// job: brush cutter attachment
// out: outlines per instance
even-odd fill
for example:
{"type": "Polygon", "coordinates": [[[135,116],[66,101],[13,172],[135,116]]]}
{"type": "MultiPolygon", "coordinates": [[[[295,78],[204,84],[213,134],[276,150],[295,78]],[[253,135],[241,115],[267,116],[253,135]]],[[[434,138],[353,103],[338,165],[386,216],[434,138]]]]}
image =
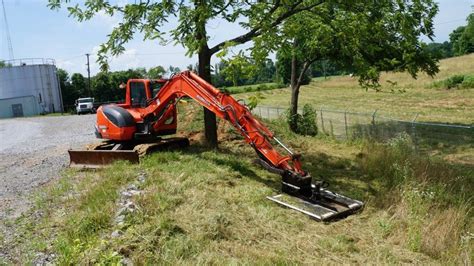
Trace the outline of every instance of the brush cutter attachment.
{"type": "Polygon", "coordinates": [[[316,184],[311,184],[311,177],[309,176],[301,177],[287,172],[283,174],[282,187],[282,191],[286,194],[280,194],[275,196],[267,197],[268,199],[286,207],[290,208],[303,213],[318,221],[328,221],[343,218],[360,210],[364,207],[361,201],[355,200],[339,194],[330,191],[324,188],[328,185],[324,182],[316,182],[316,184]]]}

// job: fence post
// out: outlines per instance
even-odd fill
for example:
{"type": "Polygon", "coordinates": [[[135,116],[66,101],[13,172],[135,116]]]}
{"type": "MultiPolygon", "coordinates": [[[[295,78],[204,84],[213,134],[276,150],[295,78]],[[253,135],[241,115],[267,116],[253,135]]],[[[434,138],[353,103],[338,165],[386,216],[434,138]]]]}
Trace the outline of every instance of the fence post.
{"type": "Polygon", "coordinates": [[[376,126],[375,125],[375,117],[378,110],[377,108],[373,113],[372,116],[372,125],[376,126]]]}
{"type": "Polygon", "coordinates": [[[413,119],[411,123],[412,127],[411,126],[412,132],[412,136],[414,137],[412,137],[415,148],[415,150],[418,150],[417,140],[416,131],[416,122],[415,122],[417,119],[419,115],[419,113],[417,113],[413,119]]]}
{"type": "Polygon", "coordinates": [[[260,117],[260,118],[264,118],[262,116],[262,107],[257,108],[259,109],[260,117]]]}
{"type": "Polygon", "coordinates": [[[378,110],[377,108],[373,113],[372,116],[372,122],[371,120],[372,128],[371,126],[372,130],[371,137],[375,138],[376,136],[376,129],[375,125],[376,127],[375,120],[376,114],[378,110]]]}
{"type": "Polygon", "coordinates": [[[345,131],[346,135],[346,140],[349,140],[348,132],[347,119],[347,110],[345,110],[344,113],[345,131]]]}
{"type": "Polygon", "coordinates": [[[323,110],[321,106],[320,111],[320,115],[321,119],[322,131],[324,135],[325,133],[324,123],[323,114],[323,110]]]}

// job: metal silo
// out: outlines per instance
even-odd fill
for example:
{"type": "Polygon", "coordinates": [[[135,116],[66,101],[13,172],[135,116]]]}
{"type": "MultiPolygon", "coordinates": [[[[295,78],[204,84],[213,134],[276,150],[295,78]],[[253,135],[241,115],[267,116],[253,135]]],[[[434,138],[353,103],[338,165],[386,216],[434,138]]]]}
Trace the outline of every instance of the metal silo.
{"type": "Polygon", "coordinates": [[[27,116],[57,112],[62,112],[63,110],[61,91],[57,75],[57,70],[53,59],[20,59],[5,61],[6,66],[0,69],[0,117],[6,117],[27,116]]]}

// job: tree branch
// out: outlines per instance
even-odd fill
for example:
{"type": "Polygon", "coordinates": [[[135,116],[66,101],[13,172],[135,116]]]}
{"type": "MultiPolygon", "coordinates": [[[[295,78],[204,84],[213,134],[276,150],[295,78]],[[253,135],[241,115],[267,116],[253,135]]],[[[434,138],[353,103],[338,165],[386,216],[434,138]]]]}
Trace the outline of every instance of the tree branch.
{"type": "Polygon", "coordinates": [[[223,6],[220,10],[217,11],[212,13],[212,16],[215,16],[225,11],[233,2],[233,0],[229,0],[227,4],[223,6]]]}
{"type": "MultiPolygon", "coordinates": [[[[230,42],[238,44],[242,44],[251,40],[252,38],[260,36],[263,32],[262,31],[263,26],[261,24],[255,27],[248,32],[232,39],[225,41],[221,42],[210,49],[211,55],[219,51],[224,47],[227,42],[230,42]]],[[[272,28],[277,26],[281,23],[286,19],[293,15],[303,11],[311,10],[311,9],[324,3],[324,0],[322,0],[314,4],[305,7],[297,8],[303,1],[301,0],[292,5],[290,9],[286,12],[285,12],[275,19],[275,21],[269,25],[271,29],[272,28]]],[[[272,15],[280,6],[280,1],[276,1],[275,5],[269,11],[267,17],[272,15]]]]}
{"type": "Polygon", "coordinates": [[[309,68],[317,59],[318,58],[315,58],[304,62],[302,71],[300,73],[296,84],[297,88],[299,88],[303,79],[304,75],[309,68]]]}

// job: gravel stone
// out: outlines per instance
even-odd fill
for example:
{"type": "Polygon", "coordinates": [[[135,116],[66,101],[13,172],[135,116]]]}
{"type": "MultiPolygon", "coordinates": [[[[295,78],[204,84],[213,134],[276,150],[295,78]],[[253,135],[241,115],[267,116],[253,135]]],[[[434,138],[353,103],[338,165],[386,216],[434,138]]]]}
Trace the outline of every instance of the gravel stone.
{"type": "MultiPolygon", "coordinates": [[[[32,195],[35,191],[43,185],[59,178],[62,169],[69,164],[68,149],[82,149],[85,145],[100,142],[95,137],[94,133],[95,115],[86,115],[80,116],[73,115],[69,116],[59,116],[0,119],[0,234],[3,238],[3,245],[0,241],[0,257],[8,261],[13,261],[15,255],[10,254],[10,249],[8,243],[15,235],[15,224],[7,221],[19,217],[30,208],[32,195]]],[[[51,264],[54,254],[38,254],[37,260],[32,264],[45,265],[51,264]]],[[[33,217],[40,218],[43,213],[34,213],[33,217]]]]}
{"type": "Polygon", "coordinates": [[[29,208],[28,196],[38,187],[60,177],[61,169],[69,164],[67,149],[79,149],[90,143],[99,142],[95,137],[94,133],[95,115],[44,117],[16,118],[12,119],[0,119],[0,181],[0,218],[16,218],[29,208]]]}
{"type": "Polygon", "coordinates": [[[112,238],[116,238],[121,236],[122,234],[122,232],[118,230],[116,230],[112,232],[111,235],[112,238]]]}

